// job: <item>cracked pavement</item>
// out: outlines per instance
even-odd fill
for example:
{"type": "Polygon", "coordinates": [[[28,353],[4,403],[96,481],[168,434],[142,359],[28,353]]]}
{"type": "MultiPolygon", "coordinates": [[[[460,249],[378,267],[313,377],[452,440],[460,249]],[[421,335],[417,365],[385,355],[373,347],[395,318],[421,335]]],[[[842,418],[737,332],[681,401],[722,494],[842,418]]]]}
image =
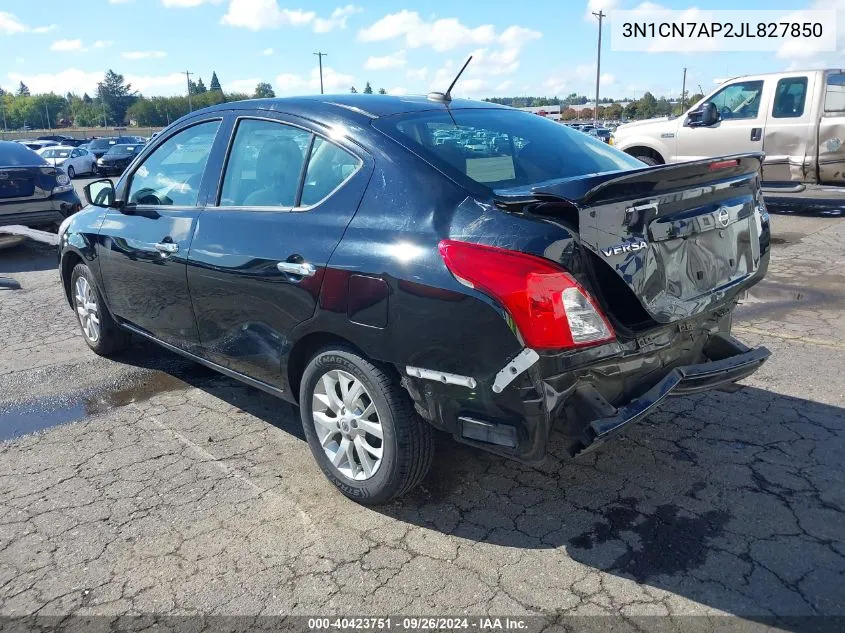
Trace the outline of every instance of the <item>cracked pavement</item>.
{"type": "Polygon", "coordinates": [[[58,283],[53,249],[31,243],[0,254],[0,273],[19,280],[22,290],[0,290],[0,428],[5,443],[0,444],[0,616],[42,615],[207,614],[242,615],[314,614],[548,615],[553,623],[560,615],[736,615],[751,623],[776,616],[845,615],[845,324],[840,316],[845,302],[845,219],[773,215],[775,246],[769,275],[735,315],[735,334],[749,345],[767,344],[774,356],[735,394],[716,392],[672,399],[663,409],[594,452],[573,461],[556,445],[541,466],[526,466],[439,439],[434,467],[421,487],[399,502],[377,509],[364,508],[342,497],[321,474],[304,441],[296,408],[139,340],[114,362],[99,358],[88,351],[58,283]]]}

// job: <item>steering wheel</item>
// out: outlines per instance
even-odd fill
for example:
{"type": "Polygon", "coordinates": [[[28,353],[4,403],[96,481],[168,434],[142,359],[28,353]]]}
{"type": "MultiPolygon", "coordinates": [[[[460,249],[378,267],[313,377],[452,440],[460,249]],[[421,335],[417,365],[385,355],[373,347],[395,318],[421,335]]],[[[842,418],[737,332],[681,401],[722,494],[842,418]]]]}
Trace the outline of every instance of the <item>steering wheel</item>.
{"type": "Polygon", "coordinates": [[[133,202],[137,205],[146,206],[162,206],[165,204],[154,189],[148,188],[142,188],[134,196],[133,202]]]}
{"type": "Polygon", "coordinates": [[[725,106],[723,106],[720,110],[720,114],[722,118],[730,118],[732,117],[734,113],[729,107],[725,106]]]}

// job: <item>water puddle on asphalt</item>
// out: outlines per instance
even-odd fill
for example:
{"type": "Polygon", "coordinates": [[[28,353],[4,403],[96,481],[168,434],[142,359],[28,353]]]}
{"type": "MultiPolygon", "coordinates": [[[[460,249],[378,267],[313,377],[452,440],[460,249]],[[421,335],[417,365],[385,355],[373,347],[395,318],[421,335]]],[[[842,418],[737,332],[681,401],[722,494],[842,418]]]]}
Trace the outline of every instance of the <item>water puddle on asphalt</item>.
{"type": "Polygon", "coordinates": [[[70,398],[66,401],[37,401],[6,408],[0,407],[0,441],[5,441],[59,425],[79,421],[88,417],[106,412],[112,409],[147,400],[159,394],[184,388],[187,383],[174,376],[161,372],[153,372],[116,387],[84,394],[76,398],[70,398]]]}

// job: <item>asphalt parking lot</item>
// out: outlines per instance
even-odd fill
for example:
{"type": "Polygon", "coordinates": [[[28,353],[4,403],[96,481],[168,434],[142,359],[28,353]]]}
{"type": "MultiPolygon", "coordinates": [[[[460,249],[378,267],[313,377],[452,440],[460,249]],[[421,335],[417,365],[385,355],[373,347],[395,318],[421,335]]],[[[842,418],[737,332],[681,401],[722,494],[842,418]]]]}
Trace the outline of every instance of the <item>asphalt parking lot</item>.
{"type": "MultiPolygon", "coordinates": [[[[769,275],[736,314],[734,333],[748,344],[769,346],[773,358],[735,394],[716,392],[674,399],[660,412],[597,451],[572,461],[557,446],[542,465],[531,468],[442,440],[431,473],[418,490],[393,505],[369,510],[343,498],[324,478],[309,453],[295,408],[139,340],[114,362],[94,356],[86,347],[58,282],[54,249],[31,243],[0,253],[0,274],[18,279],[21,290],[0,290],[0,594],[0,616],[38,615],[205,614],[243,615],[314,614],[545,615],[548,623],[564,625],[570,615],[677,616],[736,615],[744,625],[784,617],[784,629],[809,630],[823,621],[804,616],[845,615],[845,303],[845,217],[773,215],[775,246],[769,275]]],[[[694,628],[720,628],[717,619],[699,618],[694,628]]]]}

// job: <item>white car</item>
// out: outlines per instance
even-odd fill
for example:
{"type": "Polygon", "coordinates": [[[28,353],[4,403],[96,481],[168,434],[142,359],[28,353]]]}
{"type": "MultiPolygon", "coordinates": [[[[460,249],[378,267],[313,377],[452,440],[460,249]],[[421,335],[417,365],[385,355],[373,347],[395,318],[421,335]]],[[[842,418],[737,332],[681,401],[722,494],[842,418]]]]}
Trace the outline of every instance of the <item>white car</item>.
{"type": "Polygon", "coordinates": [[[62,167],[65,171],[69,178],[73,178],[77,175],[94,173],[94,165],[96,161],[96,157],[90,152],[83,148],[66,146],[54,146],[40,149],[36,152],[50,164],[57,167],[62,167]]]}

